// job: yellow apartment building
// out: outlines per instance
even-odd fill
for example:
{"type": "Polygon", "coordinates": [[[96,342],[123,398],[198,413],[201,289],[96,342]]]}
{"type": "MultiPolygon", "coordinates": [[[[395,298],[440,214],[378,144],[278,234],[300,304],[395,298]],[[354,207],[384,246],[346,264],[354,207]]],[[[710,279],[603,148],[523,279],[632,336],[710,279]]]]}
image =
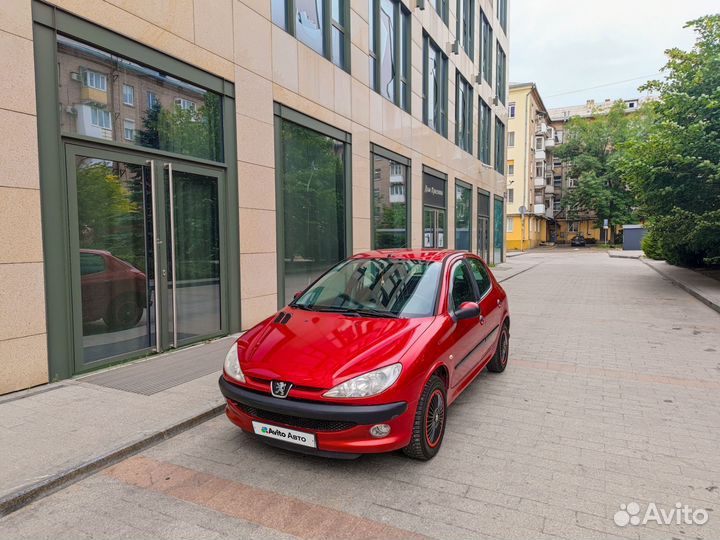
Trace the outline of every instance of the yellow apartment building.
{"type": "Polygon", "coordinates": [[[550,240],[551,227],[553,222],[554,192],[551,169],[552,159],[552,151],[555,145],[555,133],[550,123],[547,111],[535,83],[510,84],[508,132],[507,189],[507,214],[505,228],[507,250],[528,250],[550,240]]]}

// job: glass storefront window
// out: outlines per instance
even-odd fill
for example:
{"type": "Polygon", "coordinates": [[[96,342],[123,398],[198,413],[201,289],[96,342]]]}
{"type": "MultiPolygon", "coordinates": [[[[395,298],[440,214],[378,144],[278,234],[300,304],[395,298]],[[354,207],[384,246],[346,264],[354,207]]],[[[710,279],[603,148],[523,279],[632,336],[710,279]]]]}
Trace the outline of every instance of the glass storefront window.
{"type": "Polygon", "coordinates": [[[460,184],[456,184],[455,215],[455,249],[470,251],[471,247],[471,225],[472,203],[472,188],[460,184]]]}
{"type": "Polygon", "coordinates": [[[346,255],[345,190],[345,143],[288,121],[281,120],[281,133],[282,175],[284,254],[283,266],[284,289],[281,293],[283,303],[289,302],[295,293],[305,288],[329,267],[344,259],[346,255]]]}
{"type": "Polygon", "coordinates": [[[166,75],[118,56],[58,34],[57,41],[61,131],[66,134],[84,136],[160,150],[216,161],[223,161],[222,110],[221,97],[215,93],[166,75]],[[124,128],[130,123],[136,126],[131,139],[127,138],[128,131],[124,128]],[[135,99],[135,95],[148,97],[145,103],[135,99]]]}
{"type": "Polygon", "coordinates": [[[503,229],[504,219],[504,201],[500,198],[494,198],[494,254],[493,263],[498,264],[502,262],[503,250],[503,243],[504,233],[503,229]]]}
{"type": "Polygon", "coordinates": [[[407,184],[408,176],[408,167],[402,164],[372,153],[373,175],[373,216],[374,234],[373,245],[375,249],[399,248],[408,246],[407,216],[408,208],[407,184]]]}

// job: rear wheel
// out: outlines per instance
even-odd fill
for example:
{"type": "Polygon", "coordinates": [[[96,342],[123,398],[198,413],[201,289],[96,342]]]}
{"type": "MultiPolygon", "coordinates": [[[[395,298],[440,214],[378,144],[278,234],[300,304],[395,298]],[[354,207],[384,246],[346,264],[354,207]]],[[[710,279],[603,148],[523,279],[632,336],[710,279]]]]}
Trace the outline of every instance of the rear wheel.
{"type": "Polygon", "coordinates": [[[445,427],[447,405],[445,384],[441,378],[435,375],[428,381],[421,395],[416,412],[410,444],[402,450],[409,457],[420,460],[428,460],[435,456],[439,450],[443,439],[445,427]]]}
{"type": "Polygon", "coordinates": [[[507,365],[509,350],[509,330],[507,324],[503,324],[500,336],[499,336],[495,354],[487,366],[488,371],[499,373],[504,371],[507,365]]]}
{"type": "Polygon", "coordinates": [[[112,330],[122,330],[131,328],[137,325],[143,314],[143,309],[138,303],[136,294],[127,293],[116,297],[111,303],[103,319],[108,328],[112,330]]]}

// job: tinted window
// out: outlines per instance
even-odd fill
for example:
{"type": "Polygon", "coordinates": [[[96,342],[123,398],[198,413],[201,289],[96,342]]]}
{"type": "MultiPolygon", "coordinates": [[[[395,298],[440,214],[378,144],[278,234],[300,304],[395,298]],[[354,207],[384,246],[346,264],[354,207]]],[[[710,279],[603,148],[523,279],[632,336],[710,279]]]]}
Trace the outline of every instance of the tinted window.
{"type": "Polygon", "coordinates": [[[453,270],[450,309],[453,311],[459,308],[462,303],[467,302],[472,302],[476,300],[474,290],[470,276],[465,265],[461,263],[458,263],[453,270]]]}
{"type": "Polygon", "coordinates": [[[103,257],[99,255],[90,253],[80,253],[81,276],[98,273],[105,271],[105,265],[103,257]]]}
{"type": "Polygon", "coordinates": [[[478,287],[481,297],[491,288],[491,281],[488,272],[482,263],[475,259],[467,259],[478,287]]]}

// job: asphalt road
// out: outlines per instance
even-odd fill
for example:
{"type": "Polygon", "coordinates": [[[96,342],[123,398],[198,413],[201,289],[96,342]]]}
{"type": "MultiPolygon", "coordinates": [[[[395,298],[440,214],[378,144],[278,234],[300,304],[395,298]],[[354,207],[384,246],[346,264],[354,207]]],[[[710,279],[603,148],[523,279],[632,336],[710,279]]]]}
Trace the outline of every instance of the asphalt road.
{"type": "Polygon", "coordinates": [[[0,520],[1,538],[405,538],[425,536],[439,538],[716,538],[720,531],[720,316],[637,260],[612,259],[600,251],[557,249],[522,256],[523,264],[541,263],[503,283],[509,294],[512,321],[510,365],[504,374],[482,374],[450,410],[444,445],[439,455],[427,464],[409,460],[399,453],[366,457],[350,462],[319,459],[270,448],[233,427],[221,416],[52,495],[0,520]],[[642,521],[650,505],[666,513],[686,504],[704,524],[669,524],[642,521]],[[640,523],[623,525],[634,516],[640,523]]]}

